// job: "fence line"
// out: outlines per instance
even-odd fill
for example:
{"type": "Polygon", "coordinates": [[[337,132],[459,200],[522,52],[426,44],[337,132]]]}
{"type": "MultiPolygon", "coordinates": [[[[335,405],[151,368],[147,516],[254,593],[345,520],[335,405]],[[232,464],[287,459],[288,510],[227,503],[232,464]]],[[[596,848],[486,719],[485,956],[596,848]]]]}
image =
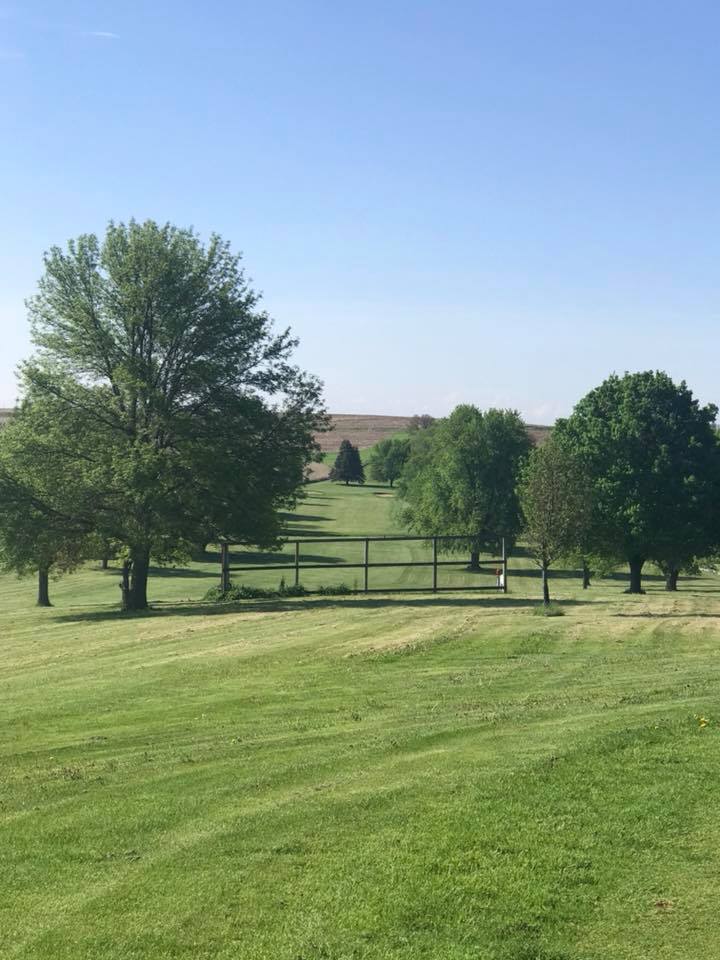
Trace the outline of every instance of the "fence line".
{"type": "Polygon", "coordinates": [[[230,548],[234,545],[228,542],[221,543],[221,570],[220,579],[221,591],[226,592],[230,587],[230,576],[231,572],[276,571],[283,570],[294,571],[295,585],[299,586],[301,571],[323,569],[335,570],[344,569],[363,570],[363,592],[423,592],[430,589],[433,593],[445,590],[489,590],[507,593],[507,577],[508,569],[505,537],[501,541],[502,557],[485,559],[474,572],[489,573],[496,576],[496,586],[476,585],[457,587],[438,587],[438,567],[467,566],[467,560],[438,560],[438,543],[446,542],[473,541],[473,537],[454,535],[426,537],[400,535],[395,536],[300,538],[286,541],[287,545],[294,545],[294,562],[286,564],[276,563],[235,566],[230,563],[230,548]],[[369,588],[369,573],[371,569],[413,567],[432,568],[432,586],[427,588],[417,587],[369,588]],[[342,562],[302,563],[300,545],[315,544],[319,543],[363,543],[363,561],[358,563],[342,562]],[[370,561],[370,543],[410,542],[431,543],[431,559],[426,561],[370,561]]]}

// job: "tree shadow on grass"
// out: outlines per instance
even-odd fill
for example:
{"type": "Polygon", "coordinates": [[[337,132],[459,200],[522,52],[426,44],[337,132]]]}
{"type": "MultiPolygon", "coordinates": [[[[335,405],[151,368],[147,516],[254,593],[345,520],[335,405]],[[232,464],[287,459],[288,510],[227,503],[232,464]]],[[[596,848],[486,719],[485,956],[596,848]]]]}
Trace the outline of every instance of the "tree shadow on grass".
{"type": "MultiPolygon", "coordinates": [[[[510,609],[539,607],[542,603],[536,599],[501,596],[486,597],[430,596],[377,597],[348,595],[341,597],[331,597],[311,596],[304,599],[235,601],[220,603],[189,601],[185,602],[167,601],[153,601],[147,611],[128,612],[108,607],[98,610],[61,614],[52,617],[57,622],[95,622],[175,616],[219,616],[240,613],[277,613],[296,614],[304,610],[345,609],[356,609],[369,610],[411,607],[421,609],[440,607],[448,607],[482,609],[510,609]]],[[[594,601],[575,599],[553,600],[555,606],[566,607],[586,606],[594,601]]]]}
{"type": "Polygon", "coordinates": [[[149,573],[149,578],[175,578],[182,579],[211,578],[219,580],[219,571],[214,570],[210,571],[189,568],[151,567],[149,573]]]}
{"type": "Polygon", "coordinates": [[[692,612],[684,613],[657,613],[650,611],[635,613],[627,613],[619,612],[610,615],[616,618],[635,619],[656,619],[660,620],[667,619],[690,620],[707,618],[716,620],[720,619],[720,614],[692,612]]]}
{"type": "MultiPolygon", "coordinates": [[[[551,567],[549,571],[549,580],[582,579],[582,570],[577,570],[551,567]]],[[[516,577],[524,578],[531,577],[540,577],[540,567],[514,567],[510,564],[508,574],[509,579],[516,577]]],[[[617,582],[629,582],[629,574],[620,571],[606,574],[602,577],[591,575],[592,582],[606,580],[617,582]]],[[[649,583],[658,582],[665,583],[665,577],[660,574],[643,573],[642,580],[649,583]]],[[[695,578],[685,577],[682,582],[690,582],[695,578]]]]}
{"type": "MultiPolygon", "coordinates": [[[[220,573],[218,565],[218,571],[210,570],[196,569],[185,567],[149,567],[149,577],[152,579],[192,579],[211,578],[219,580],[220,573]]],[[[107,576],[122,578],[122,568],[114,565],[109,565],[107,569],[98,571],[107,576]]],[[[211,554],[207,554],[208,558],[206,562],[210,562],[214,559],[211,554]]]]}
{"type": "Polygon", "coordinates": [[[315,522],[324,523],[335,520],[335,517],[324,515],[316,515],[299,512],[300,513],[282,513],[279,515],[283,522],[290,523],[303,522],[315,522]]]}
{"type": "MultiPolygon", "coordinates": [[[[231,565],[246,565],[250,566],[257,565],[266,566],[281,565],[290,566],[294,565],[294,553],[275,553],[253,552],[230,552],[229,559],[231,565]]],[[[334,564],[345,562],[344,558],[337,556],[310,554],[300,548],[300,556],[301,570],[303,563],[318,563],[327,564],[329,568],[334,564]]],[[[219,577],[219,569],[218,573],[213,575],[219,577]]]]}

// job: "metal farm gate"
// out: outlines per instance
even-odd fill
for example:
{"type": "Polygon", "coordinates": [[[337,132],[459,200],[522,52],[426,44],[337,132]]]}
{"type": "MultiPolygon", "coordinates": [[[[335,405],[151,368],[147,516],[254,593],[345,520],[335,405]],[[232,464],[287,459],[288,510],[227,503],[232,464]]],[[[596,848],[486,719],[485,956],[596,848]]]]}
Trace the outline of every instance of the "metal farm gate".
{"type": "Polygon", "coordinates": [[[359,592],[368,593],[375,592],[380,593],[405,592],[485,590],[506,593],[508,565],[504,537],[501,541],[501,557],[482,560],[475,572],[490,574],[495,577],[495,585],[479,584],[479,585],[438,587],[438,567],[467,567],[467,559],[459,560],[438,559],[438,545],[447,542],[471,542],[473,538],[465,536],[440,536],[430,537],[394,536],[378,537],[328,537],[288,540],[284,543],[294,546],[294,559],[292,563],[253,564],[237,566],[231,564],[231,543],[221,543],[221,588],[224,592],[230,588],[230,573],[269,571],[294,571],[294,583],[299,586],[301,571],[324,569],[330,570],[351,569],[363,571],[363,586],[359,592]],[[432,575],[431,585],[424,587],[397,587],[371,588],[369,584],[369,573],[371,569],[392,568],[419,568],[430,568],[432,575]],[[431,559],[418,561],[388,561],[370,562],[370,545],[374,543],[389,543],[393,542],[413,542],[429,544],[431,548],[431,559]],[[363,558],[362,562],[303,562],[301,547],[311,544],[363,544],[363,558]]]}

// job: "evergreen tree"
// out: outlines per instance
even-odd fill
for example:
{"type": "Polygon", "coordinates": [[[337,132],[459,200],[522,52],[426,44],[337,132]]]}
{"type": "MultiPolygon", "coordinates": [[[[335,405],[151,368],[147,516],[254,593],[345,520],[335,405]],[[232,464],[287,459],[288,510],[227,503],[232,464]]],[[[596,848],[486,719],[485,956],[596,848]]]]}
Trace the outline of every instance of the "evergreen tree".
{"type": "Polygon", "coordinates": [[[330,472],[330,480],[343,482],[347,485],[352,482],[362,484],[365,480],[364,469],[358,448],[345,438],[341,443],[335,462],[330,472]]]}

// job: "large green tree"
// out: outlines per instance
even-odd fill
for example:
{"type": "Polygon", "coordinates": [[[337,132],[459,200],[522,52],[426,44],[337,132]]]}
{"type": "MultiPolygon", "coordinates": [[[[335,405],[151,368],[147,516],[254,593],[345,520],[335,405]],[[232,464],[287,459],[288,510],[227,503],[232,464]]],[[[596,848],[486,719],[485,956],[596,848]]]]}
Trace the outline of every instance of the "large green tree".
{"type": "Polygon", "coordinates": [[[410,440],[403,438],[389,438],[376,443],[369,462],[369,470],[371,478],[388,484],[392,488],[395,482],[400,476],[404,466],[410,454],[410,440]]]}
{"type": "Polygon", "coordinates": [[[625,558],[630,570],[630,593],[642,592],[642,568],[647,561],[672,562],[678,569],[694,557],[707,553],[718,540],[718,512],[720,501],[720,471],[719,450],[714,424],[718,409],[713,405],[701,406],[685,383],[675,384],[666,373],[650,371],[610,377],[578,403],[570,417],[557,423],[553,436],[579,459],[591,478],[593,502],[592,538],[595,550],[603,556],[625,558]]]}
{"type": "Polygon", "coordinates": [[[47,427],[41,411],[25,405],[0,432],[0,566],[21,576],[38,574],[38,606],[50,606],[49,581],[51,573],[58,575],[72,570],[91,554],[96,545],[92,535],[92,520],[79,507],[76,472],[70,457],[65,457],[62,471],[57,468],[54,453],[57,444],[62,443],[67,451],[70,438],[47,427]]]}
{"type": "Polygon", "coordinates": [[[48,431],[66,431],[74,437],[67,451],[57,443],[51,463],[61,473],[72,458],[77,480],[77,502],[92,511],[93,528],[98,537],[124,546],[123,604],[128,610],[146,607],[149,558],[166,559],[209,536],[267,546],[276,544],[280,530],[279,510],[293,504],[315,450],[314,433],[325,426],[320,383],[291,364],[295,341],[287,331],[276,333],[228,244],[215,235],[205,246],[192,231],[152,222],[109,225],[103,241],[90,234],[48,252],[38,294],[28,303],[37,354],[23,367],[22,380],[28,401],[50,411],[48,431]]]}
{"type": "Polygon", "coordinates": [[[347,439],[343,439],[334,463],[330,471],[329,478],[334,481],[344,482],[347,486],[352,482],[361,484],[365,483],[365,475],[364,468],[358,448],[347,439]]]}
{"type": "Polygon", "coordinates": [[[556,560],[581,551],[586,540],[591,520],[591,496],[589,479],[578,459],[551,437],[543,444],[533,449],[522,473],[518,489],[525,523],[524,540],[541,571],[544,605],[550,602],[549,583],[549,569],[556,560]]]}
{"type": "Polygon", "coordinates": [[[470,567],[478,568],[480,551],[485,548],[495,549],[503,536],[511,545],[521,528],[521,512],[516,488],[520,470],[530,450],[530,440],[524,423],[516,411],[491,409],[483,413],[472,405],[460,405],[447,418],[439,420],[428,429],[415,435],[409,460],[399,482],[399,489],[402,500],[401,516],[408,528],[423,535],[470,535],[466,546],[470,551],[470,567]]]}

